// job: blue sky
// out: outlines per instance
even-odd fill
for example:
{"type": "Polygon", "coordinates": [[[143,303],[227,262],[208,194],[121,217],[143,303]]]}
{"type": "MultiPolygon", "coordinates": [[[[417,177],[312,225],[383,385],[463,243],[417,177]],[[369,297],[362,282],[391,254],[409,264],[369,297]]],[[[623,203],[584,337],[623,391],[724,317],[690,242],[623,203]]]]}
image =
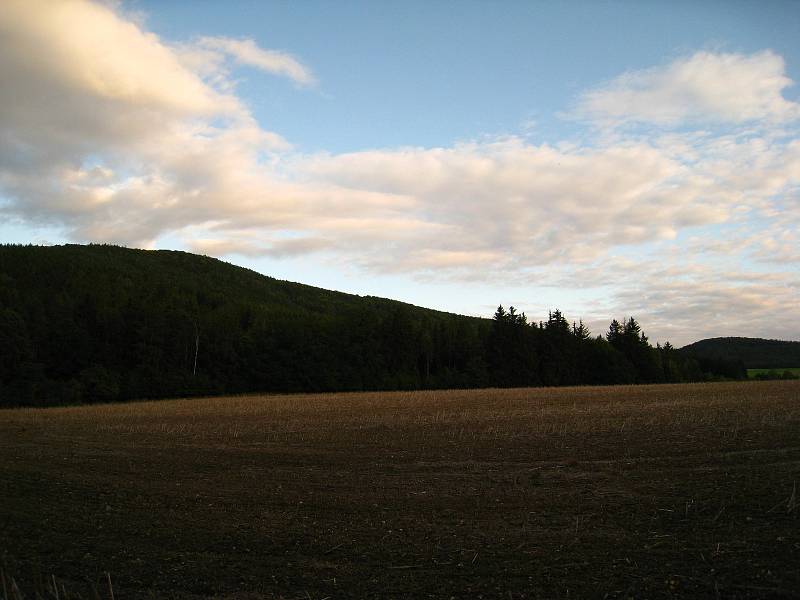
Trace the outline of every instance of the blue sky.
{"type": "Polygon", "coordinates": [[[556,307],[602,334],[611,318],[634,314],[652,339],[681,344],[717,334],[800,339],[800,200],[800,89],[800,2],[593,2],[554,3],[425,2],[182,2],[60,3],[11,0],[0,19],[0,74],[5,82],[0,101],[0,240],[11,242],[108,242],[148,248],[178,248],[213,255],[277,277],[355,293],[386,296],[445,310],[489,316],[498,303],[516,305],[537,320],[556,307]]]}
{"type": "MultiPolygon", "coordinates": [[[[769,47],[786,59],[788,77],[800,80],[800,7],[797,2],[467,2],[249,2],[239,3],[138,1],[123,5],[145,12],[148,28],[169,40],[187,40],[199,35],[253,38],[263,46],[288,51],[313,68],[321,83],[312,93],[266,75],[243,71],[238,89],[263,125],[276,130],[306,151],[343,152],[408,145],[432,147],[487,134],[527,133],[538,139],[556,143],[575,133],[575,128],[555,115],[567,109],[579,93],[629,70],[655,66],[704,48],[750,54],[769,47]],[[533,119],[539,126],[528,132],[523,125],[533,119]]],[[[795,88],[786,95],[798,97],[795,88]]]]}

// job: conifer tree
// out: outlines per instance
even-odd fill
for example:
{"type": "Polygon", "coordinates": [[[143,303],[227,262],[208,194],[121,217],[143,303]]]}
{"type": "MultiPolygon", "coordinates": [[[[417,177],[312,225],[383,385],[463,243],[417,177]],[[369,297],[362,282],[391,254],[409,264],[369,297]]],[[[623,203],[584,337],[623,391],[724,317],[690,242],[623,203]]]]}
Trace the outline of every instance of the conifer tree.
{"type": "Polygon", "coordinates": [[[619,322],[615,319],[613,319],[609,327],[609,330],[606,337],[607,341],[613,346],[617,347],[622,337],[622,327],[619,322]]]}

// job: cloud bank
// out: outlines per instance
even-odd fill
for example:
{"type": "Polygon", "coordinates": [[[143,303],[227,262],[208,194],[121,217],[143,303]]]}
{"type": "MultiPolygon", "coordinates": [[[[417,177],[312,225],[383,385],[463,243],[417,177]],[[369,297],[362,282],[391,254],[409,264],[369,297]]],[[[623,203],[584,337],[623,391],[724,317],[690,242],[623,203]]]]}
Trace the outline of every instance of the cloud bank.
{"type": "Polygon", "coordinates": [[[768,50],[753,55],[700,52],[651,69],[629,72],[580,96],[572,116],[587,122],[587,138],[554,145],[532,143],[521,137],[482,138],[440,148],[387,148],[343,154],[302,154],[278,133],[263,129],[237,94],[231,70],[245,64],[303,86],[318,85],[312,70],[288,53],[260,48],[253,40],[207,37],[170,45],[110,6],[75,0],[58,3],[9,0],[0,13],[0,76],[13,84],[0,86],[0,214],[32,225],[56,225],[77,241],[105,241],[147,247],[166,235],[183,239],[187,248],[216,255],[288,257],[311,255],[323,262],[344,262],[366,271],[454,281],[493,281],[565,289],[594,288],[606,294],[605,313],[633,312],[648,325],[648,334],[682,340],[702,326],[711,334],[800,336],[798,285],[800,212],[800,142],[796,134],[800,106],[782,95],[790,85],[782,58],[768,50]],[[781,327],[768,325],[774,311],[782,313],[781,327]]]}

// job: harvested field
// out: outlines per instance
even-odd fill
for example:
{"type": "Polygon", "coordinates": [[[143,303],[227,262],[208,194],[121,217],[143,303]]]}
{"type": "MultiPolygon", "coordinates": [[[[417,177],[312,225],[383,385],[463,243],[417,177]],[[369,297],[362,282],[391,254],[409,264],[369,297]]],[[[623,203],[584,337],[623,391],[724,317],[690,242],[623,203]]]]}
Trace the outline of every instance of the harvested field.
{"type": "Polygon", "coordinates": [[[800,597],[800,511],[797,507],[797,486],[800,482],[800,381],[549,389],[480,390],[214,398],[66,408],[0,410],[0,549],[8,586],[11,576],[27,597],[47,594],[54,576],[63,597],[108,597],[107,572],[116,598],[448,598],[715,597],[738,598],[800,597]]]}

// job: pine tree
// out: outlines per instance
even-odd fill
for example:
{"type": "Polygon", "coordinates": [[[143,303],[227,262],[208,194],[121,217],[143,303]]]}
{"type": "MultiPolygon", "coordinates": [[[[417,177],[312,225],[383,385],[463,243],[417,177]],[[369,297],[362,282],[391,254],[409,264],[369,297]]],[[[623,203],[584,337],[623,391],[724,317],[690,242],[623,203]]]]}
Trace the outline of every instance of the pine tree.
{"type": "MultiPolygon", "coordinates": [[[[507,314],[505,310],[502,305],[499,305],[493,317],[494,321],[503,322],[507,320],[507,314]]],[[[512,309],[513,311],[513,306],[512,309]]]]}
{"type": "Polygon", "coordinates": [[[609,330],[606,336],[607,341],[613,346],[617,347],[622,339],[622,327],[619,322],[615,319],[613,319],[610,325],[609,330]]]}
{"type": "Polygon", "coordinates": [[[586,340],[590,338],[591,334],[589,330],[580,319],[577,327],[573,321],[573,328],[572,332],[575,337],[580,340],[586,340]]]}

